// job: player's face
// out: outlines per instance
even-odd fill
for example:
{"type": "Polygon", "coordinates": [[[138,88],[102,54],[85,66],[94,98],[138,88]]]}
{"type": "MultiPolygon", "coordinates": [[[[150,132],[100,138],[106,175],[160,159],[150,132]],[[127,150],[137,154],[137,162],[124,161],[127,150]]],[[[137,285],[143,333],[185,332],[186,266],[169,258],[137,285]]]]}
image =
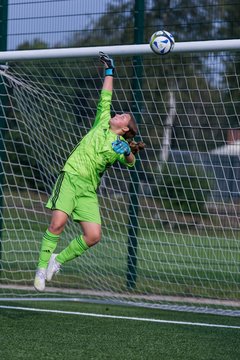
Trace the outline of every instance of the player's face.
{"type": "Polygon", "coordinates": [[[113,117],[110,120],[110,124],[116,128],[118,128],[120,129],[128,127],[129,122],[131,118],[130,114],[125,113],[123,114],[117,114],[113,117]]]}

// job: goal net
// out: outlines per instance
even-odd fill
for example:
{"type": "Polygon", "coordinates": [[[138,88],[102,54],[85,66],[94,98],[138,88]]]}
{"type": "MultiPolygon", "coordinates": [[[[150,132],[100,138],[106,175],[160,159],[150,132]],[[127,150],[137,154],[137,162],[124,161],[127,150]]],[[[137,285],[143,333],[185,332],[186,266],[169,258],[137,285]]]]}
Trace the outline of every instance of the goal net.
{"type": "MultiPolygon", "coordinates": [[[[103,80],[103,68],[98,59],[98,48],[78,49],[78,53],[61,59],[61,50],[55,58],[42,59],[33,51],[23,60],[18,52],[12,57],[1,53],[0,80],[0,121],[1,131],[0,206],[1,210],[0,243],[0,298],[74,298],[199,311],[224,311],[233,314],[240,314],[240,277],[239,273],[240,249],[239,215],[240,211],[240,131],[239,122],[240,104],[239,97],[240,43],[237,39],[229,49],[205,47],[205,42],[184,51],[185,43],[176,44],[175,50],[167,56],[156,56],[147,48],[122,52],[121,47],[111,47],[107,49],[114,58],[116,67],[112,111],[116,113],[132,112],[139,125],[139,140],[145,141],[146,149],[138,155],[135,168],[130,170],[116,163],[104,176],[98,191],[102,220],[102,241],[82,256],[64,265],[63,269],[47,287],[45,293],[36,293],[33,288],[33,280],[37,264],[42,236],[49,224],[51,213],[44,207],[57,176],[70,152],[92,126],[103,80]]],[[[61,251],[81,230],[79,225],[70,220],[58,244],[57,252],[61,251]]],[[[225,41],[221,44],[228,48],[229,42],[225,41]]]]}

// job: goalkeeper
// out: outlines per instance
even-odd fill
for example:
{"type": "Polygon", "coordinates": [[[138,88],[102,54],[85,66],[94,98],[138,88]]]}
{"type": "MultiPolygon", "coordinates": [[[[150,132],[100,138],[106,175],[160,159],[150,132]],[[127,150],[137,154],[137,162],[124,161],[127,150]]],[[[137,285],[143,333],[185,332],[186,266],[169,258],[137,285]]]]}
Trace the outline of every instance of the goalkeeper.
{"type": "Polygon", "coordinates": [[[101,237],[101,222],[97,194],[96,192],[100,182],[101,177],[107,168],[117,161],[128,167],[133,167],[135,163],[135,155],[140,149],[144,148],[144,144],[134,142],[133,139],[137,132],[137,126],[134,119],[129,113],[117,114],[111,118],[110,113],[113,86],[114,68],[113,60],[107,55],[100,52],[100,61],[104,64],[105,70],[105,76],[99,102],[97,108],[96,118],[90,131],[82,139],[73,150],[66,162],[56,181],[52,194],[47,203],[46,207],[52,210],[52,215],[50,225],[43,236],[37,269],[34,282],[35,289],[39,291],[44,291],[45,287],[45,280],[50,281],[53,275],[58,272],[63,264],[81,255],[92,246],[98,243],[101,237]],[[63,231],[70,215],[74,221],[79,222],[83,233],[75,237],[65,249],[58,254],[54,254],[60,235],[63,231]]]}

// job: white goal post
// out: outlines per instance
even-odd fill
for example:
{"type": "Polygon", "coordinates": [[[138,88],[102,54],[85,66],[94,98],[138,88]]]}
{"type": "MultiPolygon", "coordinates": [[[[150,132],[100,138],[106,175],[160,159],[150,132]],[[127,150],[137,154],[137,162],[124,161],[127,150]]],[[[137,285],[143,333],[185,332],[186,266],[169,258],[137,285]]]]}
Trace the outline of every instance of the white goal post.
{"type": "MultiPolygon", "coordinates": [[[[177,43],[170,54],[163,56],[153,54],[148,44],[136,45],[14,51],[0,52],[0,210],[0,300],[62,298],[151,306],[168,309],[220,313],[240,315],[240,277],[239,273],[240,253],[240,128],[239,123],[240,103],[239,99],[240,39],[177,43]],[[94,119],[103,77],[103,69],[97,58],[100,50],[114,57],[116,68],[112,106],[113,112],[131,111],[139,124],[139,138],[146,143],[146,149],[139,155],[135,169],[129,171],[116,163],[104,176],[98,192],[102,218],[103,232],[101,242],[81,257],[68,263],[42,295],[33,290],[33,282],[42,236],[49,223],[50,214],[44,207],[57,176],[70,152],[91,127],[94,119]]],[[[70,221],[58,245],[60,251],[80,230],[79,226],[70,221]]]]}
{"type": "MultiPolygon", "coordinates": [[[[97,56],[100,50],[112,56],[117,55],[123,56],[126,55],[139,55],[150,54],[151,52],[149,44],[135,44],[133,45],[99,46],[93,47],[71,48],[50,49],[28,50],[0,52],[0,61],[21,60],[57,59],[80,57],[87,56],[85,57],[97,56]]],[[[239,50],[240,44],[240,39],[233,39],[229,40],[214,40],[208,41],[186,42],[180,42],[176,43],[172,52],[177,53],[217,51],[239,50]]]]}

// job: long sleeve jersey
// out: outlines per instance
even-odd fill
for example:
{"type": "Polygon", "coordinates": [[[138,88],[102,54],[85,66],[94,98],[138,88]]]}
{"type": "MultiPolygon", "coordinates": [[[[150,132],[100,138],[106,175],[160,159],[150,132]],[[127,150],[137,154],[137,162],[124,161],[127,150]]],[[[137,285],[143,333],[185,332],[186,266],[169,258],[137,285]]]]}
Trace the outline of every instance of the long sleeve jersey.
{"type": "Polygon", "coordinates": [[[112,92],[107,90],[102,90],[99,102],[98,104],[96,117],[93,125],[90,131],[82,139],[72,151],[63,168],[63,171],[78,175],[87,183],[91,183],[96,191],[99,185],[101,177],[107,168],[111,166],[115,161],[119,161],[127,167],[133,167],[135,162],[131,163],[127,162],[124,155],[116,154],[112,148],[112,142],[117,140],[117,135],[109,127],[111,101],[112,97],[112,92]]]}

